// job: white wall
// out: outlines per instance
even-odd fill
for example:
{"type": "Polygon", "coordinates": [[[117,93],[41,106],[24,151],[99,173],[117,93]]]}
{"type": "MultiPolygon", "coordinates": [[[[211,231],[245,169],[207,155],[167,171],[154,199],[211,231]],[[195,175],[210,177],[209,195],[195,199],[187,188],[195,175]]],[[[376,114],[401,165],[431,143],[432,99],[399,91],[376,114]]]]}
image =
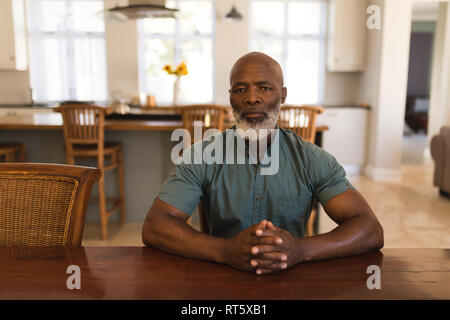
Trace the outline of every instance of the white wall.
{"type": "MultiPolygon", "coordinates": [[[[379,102],[380,73],[382,40],[382,31],[375,29],[366,32],[366,68],[361,77],[361,81],[359,91],[359,100],[364,101],[371,106],[369,126],[368,130],[367,153],[366,158],[368,163],[373,163],[373,161],[375,150],[369,147],[377,141],[377,120],[379,112],[378,108],[379,102]]],[[[373,0],[368,3],[379,6],[383,13],[384,8],[384,0],[373,0]]]]}
{"type": "Polygon", "coordinates": [[[334,72],[328,72],[328,70],[325,74],[324,85],[324,99],[323,104],[328,105],[344,105],[353,104],[361,102],[368,103],[358,98],[359,89],[361,78],[363,74],[358,72],[342,72],[338,73],[334,72]]]}
{"type": "Polygon", "coordinates": [[[378,5],[381,9],[382,22],[381,30],[369,30],[368,35],[367,49],[368,55],[368,62],[367,69],[362,78],[360,97],[368,101],[372,108],[370,126],[368,161],[365,173],[374,180],[385,181],[398,181],[402,178],[400,169],[401,161],[401,148],[403,133],[406,93],[409,53],[409,47],[411,24],[412,4],[410,0],[399,1],[395,0],[371,0],[370,4],[378,5]]]}
{"type": "Polygon", "coordinates": [[[249,0],[243,0],[237,1],[229,0],[215,1],[216,16],[215,43],[215,103],[229,105],[229,97],[228,93],[229,85],[229,73],[234,63],[239,57],[248,52],[248,46],[249,32],[248,28],[249,8],[249,0]],[[242,15],[243,19],[239,21],[224,21],[223,17],[231,8],[234,3],[237,9],[242,15]]]}
{"type": "MultiPolygon", "coordinates": [[[[119,91],[126,95],[131,99],[131,96],[139,93],[138,78],[138,44],[137,25],[136,20],[131,20],[124,22],[116,21],[109,19],[105,19],[105,35],[107,58],[107,74],[109,94],[119,91]]],[[[105,0],[105,9],[125,5],[129,2],[125,0],[105,0]]]]}
{"type": "Polygon", "coordinates": [[[30,82],[29,75],[29,71],[0,70],[0,104],[27,104],[31,103],[30,82]]]}

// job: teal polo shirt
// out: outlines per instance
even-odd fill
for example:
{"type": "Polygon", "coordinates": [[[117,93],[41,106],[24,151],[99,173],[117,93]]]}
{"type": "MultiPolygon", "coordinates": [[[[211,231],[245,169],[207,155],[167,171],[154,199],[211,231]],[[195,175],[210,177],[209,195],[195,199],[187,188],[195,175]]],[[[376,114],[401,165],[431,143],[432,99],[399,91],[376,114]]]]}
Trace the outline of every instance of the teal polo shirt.
{"type": "MultiPolygon", "coordinates": [[[[244,229],[260,222],[265,219],[271,221],[277,226],[290,232],[295,237],[304,237],[314,198],[324,205],[327,201],[353,187],[347,179],[345,171],[333,156],[316,145],[306,141],[291,131],[280,128],[278,132],[279,144],[279,170],[273,175],[261,175],[261,169],[268,164],[258,161],[255,165],[249,162],[248,146],[246,145],[245,164],[211,163],[183,163],[176,165],[175,170],[164,183],[158,195],[159,199],[190,215],[191,215],[201,200],[208,219],[210,235],[229,238],[234,236],[244,229]]],[[[225,136],[233,127],[219,134],[223,136],[223,147],[227,148],[225,136]]],[[[200,150],[204,151],[211,141],[202,141],[200,150]]],[[[274,153],[270,148],[267,157],[274,153]]]]}

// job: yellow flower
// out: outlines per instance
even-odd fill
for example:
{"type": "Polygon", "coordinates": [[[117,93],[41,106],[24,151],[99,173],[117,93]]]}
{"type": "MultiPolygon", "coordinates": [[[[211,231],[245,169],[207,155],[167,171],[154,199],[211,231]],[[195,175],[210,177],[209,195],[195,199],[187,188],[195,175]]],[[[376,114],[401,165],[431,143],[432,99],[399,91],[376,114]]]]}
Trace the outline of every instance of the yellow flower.
{"type": "Polygon", "coordinates": [[[163,68],[163,70],[167,72],[170,75],[176,75],[177,77],[185,75],[189,74],[188,73],[186,65],[183,61],[182,63],[179,64],[175,70],[174,71],[171,65],[165,65],[163,68]]]}
{"type": "Polygon", "coordinates": [[[169,74],[173,74],[174,72],[173,73],[171,65],[165,65],[163,68],[163,70],[167,72],[169,74]]]}
{"type": "Polygon", "coordinates": [[[186,65],[183,61],[182,63],[180,63],[176,69],[175,73],[179,76],[182,75],[187,75],[188,73],[186,65]]]}

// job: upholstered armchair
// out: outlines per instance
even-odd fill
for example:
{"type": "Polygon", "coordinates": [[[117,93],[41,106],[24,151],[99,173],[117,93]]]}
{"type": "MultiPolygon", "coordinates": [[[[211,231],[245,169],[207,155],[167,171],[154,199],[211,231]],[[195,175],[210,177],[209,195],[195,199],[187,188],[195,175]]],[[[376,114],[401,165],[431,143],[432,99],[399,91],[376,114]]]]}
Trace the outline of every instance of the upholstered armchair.
{"type": "Polygon", "coordinates": [[[450,196],[450,126],[445,126],[441,128],[440,133],[432,138],[430,147],[432,156],[435,163],[435,167],[433,184],[438,187],[441,194],[443,195],[450,196]]]}

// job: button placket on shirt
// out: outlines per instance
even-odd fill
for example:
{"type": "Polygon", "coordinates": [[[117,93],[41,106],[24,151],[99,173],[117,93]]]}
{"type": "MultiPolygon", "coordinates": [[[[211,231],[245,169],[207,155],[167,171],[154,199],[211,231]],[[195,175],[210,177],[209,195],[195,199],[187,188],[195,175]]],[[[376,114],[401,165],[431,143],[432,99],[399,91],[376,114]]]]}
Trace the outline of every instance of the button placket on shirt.
{"type": "Polygon", "coordinates": [[[267,156],[270,156],[270,148],[264,156],[262,162],[258,160],[258,164],[256,166],[255,190],[254,197],[253,224],[259,223],[263,218],[263,205],[264,193],[263,195],[264,189],[264,177],[261,173],[261,168],[268,167],[271,165],[267,163],[263,164],[267,158],[267,156]]]}
{"type": "Polygon", "coordinates": [[[262,220],[263,189],[263,177],[260,173],[261,167],[261,165],[259,164],[256,171],[255,186],[254,201],[253,222],[252,224],[255,224],[262,220]]]}

